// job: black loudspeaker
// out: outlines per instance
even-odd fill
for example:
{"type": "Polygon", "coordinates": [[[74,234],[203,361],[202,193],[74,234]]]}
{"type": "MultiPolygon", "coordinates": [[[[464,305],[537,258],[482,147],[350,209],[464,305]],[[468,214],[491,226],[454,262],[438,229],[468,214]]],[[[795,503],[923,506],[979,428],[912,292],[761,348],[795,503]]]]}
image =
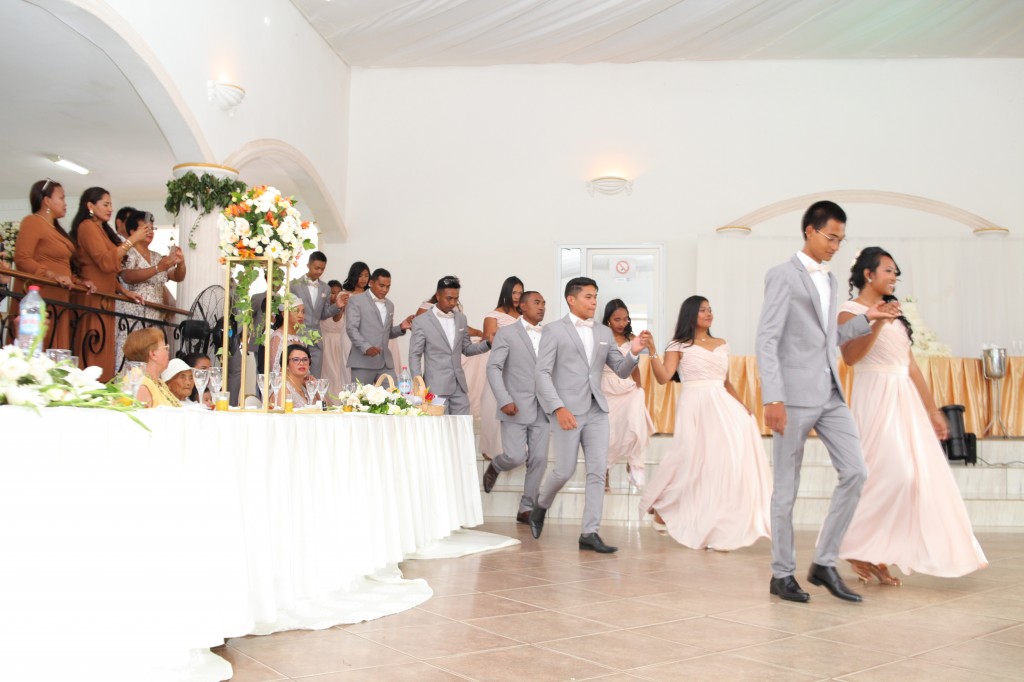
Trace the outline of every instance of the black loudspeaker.
{"type": "Polygon", "coordinates": [[[941,443],[947,457],[950,461],[963,460],[965,464],[977,465],[977,442],[976,435],[972,433],[965,433],[964,416],[965,407],[961,405],[948,405],[940,408],[946,418],[949,427],[948,438],[941,443]]]}

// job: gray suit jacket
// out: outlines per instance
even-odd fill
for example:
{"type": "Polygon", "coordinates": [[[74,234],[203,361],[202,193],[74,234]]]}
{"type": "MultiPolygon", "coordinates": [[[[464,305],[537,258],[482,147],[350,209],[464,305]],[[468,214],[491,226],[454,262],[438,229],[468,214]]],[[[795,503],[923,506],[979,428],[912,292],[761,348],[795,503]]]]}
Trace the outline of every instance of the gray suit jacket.
{"type": "Polygon", "coordinates": [[[615,343],[614,335],[609,328],[595,321],[593,328],[594,345],[591,364],[588,365],[583,344],[570,317],[566,316],[545,326],[542,333],[536,368],[537,397],[544,411],[551,414],[561,407],[566,407],[574,414],[583,414],[589,411],[592,397],[604,412],[609,409],[601,388],[601,375],[605,365],[622,378],[629,377],[639,360],[620,353],[615,343]]]}
{"type": "Polygon", "coordinates": [[[389,340],[406,334],[400,325],[394,325],[394,304],[385,298],[386,317],[382,323],[378,307],[372,299],[370,289],[350,297],[347,304],[345,318],[346,332],[352,342],[348,363],[349,368],[372,369],[395,368],[389,348],[389,340]],[[372,347],[377,347],[382,351],[373,357],[364,354],[372,347]]]}
{"type": "MultiPolygon", "coordinates": [[[[328,284],[321,280],[317,280],[317,289],[315,297],[311,298],[305,277],[291,281],[290,292],[298,296],[304,305],[305,313],[305,319],[304,324],[306,328],[320,332],[320,321],[339,313],[339,308],[332,302],[331,290],[328,284]]],[[[319,341],[316,345],[320,347],[319,341]]]]}
{"type": "Polygon", "coordinates": [[[541,407],[536,395],[536,367],[537,355],[527,332],[521,322],[517,322],[497,330],[487,363],[486,376],[498,406],[497,417],[502,421],[524,424],[533,424],[541,407]],[[519,411],[513,416],[506,415],[500,408],[510,403],[514,403],[519,411]]]}
{"type": "Polygon", "coordinates": [[[829,398],[833,381],[842,394],[836,359],[838,345],[871,331],[866,315],[859,315],[841,325],[837,325],[838,307],[838,288],[835,276],[828,272],[831,291],[830,313],[827,325],[823,327],[819,294],[809,274],[797,256],[793,255],[790,260],[772,268],[766,273],[764,301],[757,334],[756,347],[763,403],[780,401],[787,405],[802,407],[823,406],[829,398]]]}
{"type": "Polygon", "coordinates": [[[454,314],[455,330],[454,344],[450,345],[443,328],[431,309],[415,317],[412,325],[409,356],[409,367],[413,376],[422,376],[430,391],[438,395],[451,395],[459,388],[465,393],[468,387],[461,360],[463,355],[470,356],[487,352],[490,348],[485,340],[472,345],[467,330],[467,317],[456,310],[454,314]]]}

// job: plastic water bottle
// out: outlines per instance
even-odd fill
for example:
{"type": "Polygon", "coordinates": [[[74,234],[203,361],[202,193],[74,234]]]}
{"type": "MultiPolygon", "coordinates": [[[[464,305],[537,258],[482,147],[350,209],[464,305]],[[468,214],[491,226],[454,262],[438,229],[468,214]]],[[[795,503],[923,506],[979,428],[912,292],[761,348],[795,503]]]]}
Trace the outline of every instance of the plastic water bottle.
{"type": "Polygon", "coordinates": [[[407,366],[403,366],[399,378],[398,385],[399,393],[403,396],[408,397],[412,391],[412,379],[411,374],[407,366]]]}
{"type": "MultiPolygon", "coordinates": [[[[35,342],[38,336],[42,333],[45,316],[45,304],[39,292],[39,286],[33,285],[29,287],[29,293],[21,300],[18,329],[16,344],[22,351],[28,352],[35,342]]],[[[39,343],[36,347],[36,354],[40,353],[43,345],[39,343]]]]}

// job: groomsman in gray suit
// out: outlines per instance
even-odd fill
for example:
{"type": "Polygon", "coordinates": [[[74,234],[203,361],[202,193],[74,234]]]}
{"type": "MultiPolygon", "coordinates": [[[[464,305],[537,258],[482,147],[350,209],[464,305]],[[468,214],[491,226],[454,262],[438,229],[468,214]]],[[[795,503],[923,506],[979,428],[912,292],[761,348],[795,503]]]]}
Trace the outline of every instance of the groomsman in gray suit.
{"type": "MultiPolygon", "coordinates": [[[[304,326],[311,331],[320,332],[320,321],[338,313],[340,309],[333,298],[331,289],[321,278],[326,267],[327,261],[326,255],[319,251],[314,251],[309,258],[306,275],[295,280],[290,284],[290,290],[304,303],[305,317],[304,326]]],[[[319,341],[309,347],[311,358],[310,373],[319,378],[321,374],[323,360],[322,353],[322,343],[319,341]]]]}
{"type": "Polygon", "coordinates": [[[540,325],[545,313],[545,300],[539,292],[527,291],[520,296],[519,307],[522,316],[518,322],[497,330],[487,364],[487,379],[497,403],[504,453],[497,456],[490,462],[483,478],[484,493],[491,492],[500,472],[512,471],[525,463],[527,475],[516,521],[529,524],[529,514],[536,502],[547,462],[549,435],[549,422],[536,397],[536,363],[541,335],[540,325]]]}
{"type": "Polygon", "coordinates": [[[353,379],[365,384],[374,384],[381,374],[388,374],[397,381],[397,376],[388,341],[405,334],[412,324],[412,315],[397,325],[394,324],[394,304],[386,298],[391,286],[391,273],[383,268],[378,268],[370,275],[367,291],[349,298],[346,310],[346,332],[352,342],[348,363],[353,379]]]}
{"type": "Polygon", "coordinates": [[[838,282],[827,266],[845,238],[846,213],[832,201],[818,201],[807,210],[802,220],[803,250],[766,273],[764,302],[758,329],[756,347],[766,423],[773,432],[772,563],[771,594],[796,603],[811,599],[795,580],[796,560],[792,514],[798,488],[805,441],[813,427],[828,451],[839,480],[818,539],[808,578],[813,585],[824,585],[835,597],[858,603],[862,598],[846,586],[836,569],[839,546],[855,511],[867,473],[855,423],[844,400],[836,362],[837,345],[870,332],[870,322],[898,316],[896,306],[882,303],[838,326],[838,282]]]}
{"type": "Polygon", "coordinates": [[[470,415],[470,406],[467,393],[467,382],[462,366],[462,356],[470,356],[485,353],[490,349],[490,343],[483,341],[472,345],[467,330],[467,317],[457,310],[461,285],[457,277],[447,276],[440,279],[437,286],[437,301],[434,307],[414,318],[410,343],[410,357],[409,366],[413,376],[422,376],[426,384],[435,395],[445,398],[447,413],[454,415],[470,415]]]}
{"type": "Polygon", "coordinates": [[[646,330],[635,337],[631,344],[629,356],[624,357],[617,348],[613,333],[607,326],[594,322],[598,291],[597,282],[588,278],[579,277],[569,280],[564,293],[571,312],[565,317],[544,327],[540,343],[536,370],[537,396],[543,409],[557,419],[558,427],[552,430],[555,467],[542,484],[537,502],[529,518],[532,535],[537,539],[541,534],[546,514],[556,495],[576,470],[578,450],[582,444],[587,474],[582,529],[578,544],[580,549],[609,553],[617,551],[617,547],[605,545],[598,533],[602,514],[609,439],[608,405],[601,389],[601,375],[605,365],[622,378],[630,376],[638,361],[638,355],[646,345],[650,335],[646,330]]]}

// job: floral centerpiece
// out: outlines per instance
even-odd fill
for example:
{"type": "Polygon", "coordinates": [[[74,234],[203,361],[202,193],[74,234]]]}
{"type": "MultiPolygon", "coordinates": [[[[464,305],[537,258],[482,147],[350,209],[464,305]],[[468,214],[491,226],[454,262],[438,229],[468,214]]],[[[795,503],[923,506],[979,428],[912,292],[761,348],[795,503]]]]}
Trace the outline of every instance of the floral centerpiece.
{"type": "MultiPolygon", "coordinates": [[[[138,403],[113,383],[103,384],[97,380],[102,371],[100,367],[91,367],[80,369],[67,360],[55,362],[45,355],[36,356],[12,344],[0,349],[0,405],[26,406],[37,410],[42,407],[65,406],[108,409],[128,413],[139,407],[138,403]]],[[[144,424],[132,415],[127,415],[146,429],[144,424]]]]}
{"type": "Polygon", "coordinates": [[[0,223],[0,261],[4,261],[7,268],[14,260],[15,245],[18,233],[20,229],[20,224],[16,222],[5,221],[0,223]]]}
{"type": "Polygon", "coordinates": [[[387,415],[408,415],[417,416],[422,414],[421,410],[395,390],[391,390],[378,386],[367,384],[358,384],[356,391],[342,391],[335,397],[344,412],[356,412],[387,415]]]}
{"type": "MultiPolygon", "coordinates": [[[[235,278],[237,286],[233,295],[233,308],[240,324],[252,327],[252,307],[249,293],[251,285],[264,274],[268,275],[268,310],[276,310],[287,288],[285,264],[296,265],[304,249],[314,249],[312,238],[316,226],[308,221],[303,221],[292,197],[284,197],[275,187],[257,186],[242,192],[232,193],[232,202],[223,210],[218,219],[221,260],[269,257],[274,261],[271,273],[264,273],[262,263],[241,264],[235,278]]],[[[256,342],[262,342],[262,330],[254,330],[256,342]]]]}

